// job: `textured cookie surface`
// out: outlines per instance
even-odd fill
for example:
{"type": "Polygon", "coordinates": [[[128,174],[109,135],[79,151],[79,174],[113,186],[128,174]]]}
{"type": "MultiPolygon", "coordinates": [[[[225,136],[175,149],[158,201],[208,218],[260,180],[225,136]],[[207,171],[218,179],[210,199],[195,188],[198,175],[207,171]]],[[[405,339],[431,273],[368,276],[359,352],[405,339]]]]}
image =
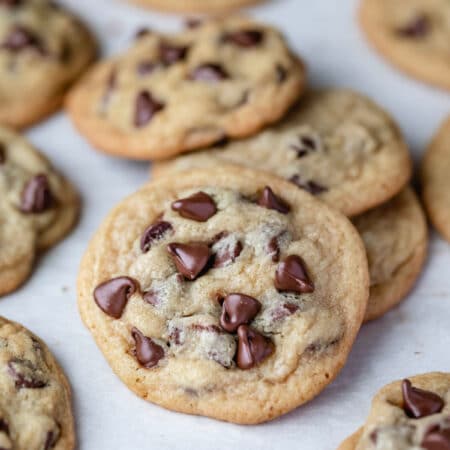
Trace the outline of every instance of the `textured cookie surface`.
{"type": "Polygon", "coordinates": [[[440,129],[430,145],[424,157],[421,168],[423,197],[425,206],[432,223],[446,240],[450,242],[450,181],[449,177],[450,169],[450,115],[440,129]]]}
{"type": "Polygon", "coordinates": [[[13,290],[25,280],[31,270],[36,252],[54,244],[68,232],[77,218],[79,207],[78,198],[72,186],[54,170],[48,161],[40,154],[22,137],[4,128],[0,128],[0,285],[0,294],[4,294],[13,290]]]}
{"type": "Polygon", "coordinates": [[[131,2],[144,6],[153,7],[164,11],[185,12],[198,12],[215,13],[224,12],[229,10],[254,4],[261,2],[263,0],[131,0],[131,2]]]}
{"type": "Polygon", "coordinates": [[[68,99],[68,110],[77,127],[98,149],[121,156],[140,159],[167,158],[182,152],[211,144],[227,137],[244,137],[254,133],[264,126],[280,118],[303,91],[304,69],[298,59],[291,54],[279,32],[272,28],[241,18],[229,18],[219,21],[210,21],[176,34],[168,35],[142,30],[131,48],[123,55],[100,63],[75,87],[68,99]]]}
{"type": "Polygon", "coordinates": [[[372,44],[391,62],[410,75],[425,81],[450,90],[450,3],[446,0],[362,0],[360,16],[362,26],[372,44]]]}
{"type": "Polygon", "coordinates": [[[371,284],[369,302],[365,320],[372,320],[382,315],[401,301],[410,290],[419,275],[426,257],[428,231],[423,211],[415,194],[411,188],[406,188],[389,202],[353,219],[354,224],[361,235],[367,251],[371,284]]]}
{"type": "Polygon", "coordinates": [[[71,397],[69,385],[62,371],[46,346],[41,340],[20,325],[0,317],[0,449],[8,450],[72,450],[75,445],[74,423],[71,408],[71,397]]]}
{"type": "Polygon", "coordinates": [[[278,125],[251,138],[237,142],[231,142],[215,149],[186,155],[174,160],[155,164],[153,172],[156,176],[197,167],[212,167],[226,163],[238,164],[270,172],[289,180],[300,188],[308,191],[348,215],[355,215],[386,201],[398,192],[405,184],[411,175],[411,163],[405,143],[396,126],[387,114],[364,96],[345,90],[331,89],[311,93],[278,125]]]}
{"type": "Polygon", "coordinates": [[[45,0],[9,0],[0,2],[0,124],[16,127],[23,127],[37,121],[53,111],[61,105],[65,91],[91,61],[95,54],[95,45],[92,38],[83,26],[70,14],[52,2],[45,0]]]}
{"type": "Polygon", "coordinates": [[[81,315],[116,374],[133,390],[146,399],[170,409],[240,423],[257,423],[272,419],[304,403],[319,393],[335,376],[344,363],[365,312],[368,295],[368,268],[363,245],[356,231],[345,217],[282,179],[241,168],[224,168],[218,171],[199,171],[153,182],[123,202],[113,210],[94,237],[82,262],[79,277],[79,306],[81,315]]]}
{"type": "Polygon", "coordinates": [[[340,446],[338,450],[417,450],[421,449],[430,450],[444,450],[450,447],[450,373],[429,373],[412,377],[408,380],[398,381],[388,385],[381,389],[374,398],[369,416],[363,428],[349,438],[340,446]]]}

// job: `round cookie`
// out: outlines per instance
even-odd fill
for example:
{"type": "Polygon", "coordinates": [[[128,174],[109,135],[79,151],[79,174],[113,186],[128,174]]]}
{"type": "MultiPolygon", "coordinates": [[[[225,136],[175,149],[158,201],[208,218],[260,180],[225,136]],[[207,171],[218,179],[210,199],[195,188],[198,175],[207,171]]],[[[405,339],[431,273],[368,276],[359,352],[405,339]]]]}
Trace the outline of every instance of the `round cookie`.
{"type": "Polygon", "coordinates": [[[285,413],[310,400],[332,381],[344,364],[365,313],[368,296],[368,267],[363,245],[355,229],[344,216],[283,180],[270,175],[241,168],[223,168],[219,170],[200,170],[171,179],[161,179],[147,185],[117,206],[100,227],[82,260],[78,282],[78,298],[81,316],[116,374],[135,392],[145,399],[172,410],[246,424],[264,422],[285,413]]]}
{"type": "Polygon", "coordinates": [[[133,3],[146,7],[150,7],[165,11],[183,13],[201,12],[202,13],[223,13],[235,9],[260,3],[264,0],[129,0],[133,3]]]}
{"type": "Polygon", "coordinates": [[[450,374],[436,372],[416,376],[387,385],[378,392],[374,398],[368,419],[363,427],[341,444],[338,450],[375,450],[394,449],[411,450],[416,449],[433,450],[450,448],[450,374]]]}
{"type": "Polygon", "coordinates": [[[450,173],[450,115],[439,130],[430,145],[423,159],[421,169],[422,194],[425,207],[432,223],[443,237],[450,242],[450,182],[448,174],[450,173]]]}
{"type": "Polygon", "coordinates": [[[75,438],[74,421],[72,413],[70,386],[62,370],[43,341],[19,324],[0,317],[0,447],[5,450],[72,450],[75,446],[75,438]]]}
{"type": "Polygon", "coordinates": [[[165,35],[143,29],[138,33],[135,44],[124,55],[98,63],[72,91],[67,100],[68,111],[78,129],[99,149],[119,156],[137,159],[161,159],[171,157],[183,152],[212,144],[227,137],[237,138],[253,134],[263,127],[279,119],[298,98],[304,89],[305,73],[303,65],[288,49],[282,36],[273,28],[242,18],[233,17],[221,20],[208,21],[195,28],[189,28],[177,34],[165,35]]]}
{"type": "Polygon", "coordinates": [[[362,0],[360,12],[360,19],[361,25],[368,38],[378,51],[392,63],[408,74],[419,79],[443,88],[450,90],[450,3],[446,0],[362,0]]]}
{"type": "Polygon", "coordinates": [[[5,128],[0,128],[0,248],[0,295],[13,291],[25,280],[31,271],[36,253],[49,247],[65,236],[73,226],[78,216],[79,208],[79,199],[74,189],[68,181],[57,173],[46,158],[35,150],[24,138],[5,128]]]}
{"type": "Polygon", "coordinates": [[[153,165],[153,175],[158,176],[196,167],[212,167],[229,163],[241,165],[270,172],[289,180],[300,188],[308,191],[349,216],[357,215],[386,201],[400,191],[410,178],[412,164],[406,145],[396,125],[388,115],[366,97],[348,90],[330,89],[309,93],[281,123],[249,139],[229,143],[207,151],[186,155],[174,160],[153,165]]]}
{"type": "Polygon", "coordinates": [[[426,220],[418,199],[412,189],[408,187],[387,203],[353,219],[353,223],[360,234],[365,245],[369,262],[369,269],[371,284],[369,301],[365,321],[376,319],[398,304],[412,288],[421,271],[426,258],[428,242],[428,230],[426,220]]]}
{"type": "Polygon", "coordinates": [[[94,58],[96,46],[92,37],[86,29],[74,16],[50,1],[46,0],[9,0],[0,2],[0,124],[20,128],[30,125],[40,120],[60,107],[66,90],[94,58]]]}

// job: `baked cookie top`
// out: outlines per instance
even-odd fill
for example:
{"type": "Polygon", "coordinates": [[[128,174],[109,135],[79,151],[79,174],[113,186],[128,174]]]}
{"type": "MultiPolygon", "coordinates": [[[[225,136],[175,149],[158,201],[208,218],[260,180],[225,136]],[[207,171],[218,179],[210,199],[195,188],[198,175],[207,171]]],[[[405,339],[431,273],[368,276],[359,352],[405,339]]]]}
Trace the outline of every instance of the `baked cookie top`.
{"type": "Polygon", "coordinates": [[[378,392],[373,401],[371,411],[367,421],[363,428],[341,445],[340,450],[384,450],[388,449],[403,450],[414,450],[418,449],[433,450],[447,450],[450,446],[450,373],[428,373],[405,380],[395,382],[386,386],[378,392]]]}
{"type": "Polygon", "coordinates": [[[70,183],[55,171],[47,159],[33,148],[25,138],[5,128],[0,128],[0,248],[0,293],[5,293],[15,288],[26,276],[31,268],[32,262],[37,251],[49,247],[63,237],[73,225],[78,215],[79,205],[78,197],[70,183]]]}
{"type": "Polygon", "coordinates": [[[139,159],[161,159],[214,143],[227,136],[235,138],[251,135],[264,126],[279,119],[302,92],[305,79],[304,68],[297,58],[292,55],[280,33],[271,27],[242,18],[234,17],[226,19],[210,21],[171,35],[145,30],[140,31],[133,46],[124,54],[99,63],[74,89],[68,99],[68,110],[77,127],[98,149],[121,156],[139,159]]]}
{"type": "Polygon", "coordinates": [[[410,75],[450,90],[450,3],[446,0],[362,0],[360,16],[362,26],[372,44],[387,58],[394,64],[410,75]]]}
{"type": "Polygon", "coordinates": [[[69,385],[61,369],[44,343],[21,325],[0,317],[0,448],[7,450],[72,450],[75,445],[74,423],[71,408],[71,397],[69,385]]]}
{"type": "Polygon", "coordinates": [[[368,257],[371,287],[368,308],[366,314],[366,320],[371,320],[379,317],[400,302],[412,287],[418,276],[425,260],[428,242],[428,229],[425,217],[419,202],[413,190],[408,187],[390,201],[353,219],[353,223],[359,232],[364,242],[368,257]]]}
{"type": "Polygon", "coordinates": [[[0,124],[21,127],[31,124],[52,111],[61,104],[64,92],[94,57],[95,53],[95,45],[92,37],[78,20],[55,3],[47,0],[0,0],[0,124]]]}
{"type": "Polygon", "coordinates": [[[149,184],[117,206],[107,218],[93,239],[82,262],[79,277],[79,306],[82,317],[114,370],[130,388],[146,399],[171,409],[239,423],[256,423],[272,419],[311,399],[331,381],[343,365],[364,316],[368,295],[368,276],[367,261],[359,235],[345,217],[289,183],[270,175],[241,168],[224,168],[220,170],[195,171],[149,184]]]}
{"type": "Polygon", "coordinates": [[[404,186],[411,174],[411,162],[406,145],[395,123],[385,112],[364,96],[347,90],[330,89],[308,93],[281,123],[248,139],[224,144],[212,150],[186,155],[174,160],[155,164],[154,169],[155,176],[198,167],[212,167],[226,163],[236,164],[271,172],[288,180],[301,189],[306,190],[350,216],[358,214],[388,200],[404,186]]]}
{"type": "Polygon", "coordinates": [[[194,12],[219,13],[254,4],[260,3],[265,0],[129,0],[133,3],[148,7],[153,7],[164,11],[181,12],[187,12],[185,13],[194,12]]]}

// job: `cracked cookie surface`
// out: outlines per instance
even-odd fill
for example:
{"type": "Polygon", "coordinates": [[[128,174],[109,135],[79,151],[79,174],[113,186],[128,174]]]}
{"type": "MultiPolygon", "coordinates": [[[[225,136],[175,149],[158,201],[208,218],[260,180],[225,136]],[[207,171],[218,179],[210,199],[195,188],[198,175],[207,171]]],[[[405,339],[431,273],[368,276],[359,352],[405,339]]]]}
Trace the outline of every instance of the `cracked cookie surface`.
{"type": "Polygon", "coordinates": [[[337,89],[328,89],[307,94],[285,119],[273,127],[245,140],[230,142],[215,148],[182,156],[173,160],[153,164],[153,175],[158,176],[199,167],[212,167],[228,163],[271,172],[290,181],[299,188],[306,190],[349,216],[357,215],[388,200],[403,188],[411,174],[411,160],[405,143],[396,125],[388,115],[366,97],[350,91],[337,89]]]}
{"type": "Polygon", "coordinates": [[[302,63],[292,55],[280,33],[271,27],[242,18],[208,21],[196,27],[171,35],[142,30],[138,35],[133,46],[124,54],[99,63],[90,71],[70,93],[67,104],[69,113],[78,129],[100,150],[124,157],[139,159],[164,159],[183,152],[212,144],[228,136],[234,138],[248,136],[280,118],[303,92],[305,73],[302,63]]]}
{"type": "Polygon", "coordinates": [[[47,0],[10,0],[0,2],[0,124],[20,128],[30,125],[56,110],[61,104],[66,90],[94,58],[96,46],[91,35],[76,18],[54,3],[47,0]]]}
{"type": "Polygon", "coordinates": [[[27,329],[0,316],[0,448],[6,450],[72,450],[75,446],[74,422],[71,409],[71,398],[70,387],[66,378],[58,364],[44,343],[27,329]]]}
{"type": "Polygon", "coordinates": [[[441,87],[450,90],[450,3],[446,0],[362,0],[360,12],[361,25],[369,40],[382,55],[409,75],[441,87]]]}
{"type": "Polygon", "coordinates": [[[272,419],[310,400],[332,381],[345,362],[366,310],[369,283],[367,261],[362,243],[355,229],[344,216],[287,182],[271,175],[235,167],[218,170],[200,170],[171,179],[161,179],[149,184],[117,206],[103,223],[91,242],[81,264],[78,282],[78,299],[81,316],[116,374],[137,394],[168,409],[240,423],[258,423],[272,419]]]}
{"type": "Polygon", "coordinates": [[[341,444],[338,450],[385,450],[389,449],[402,450],[447,450],[450,446],[450,374],[435,372],[412,377],[406,380],[395,382],[386,386],[379,391],[374,398],[368,419],[363,427],[341,444]]]}
{"type": "Polygon", "coordinates": [[[186,13],[192,12],[213,13],[222,13],[234,9],[259,3],[260,3],[264,0],[129,0],[133,3],[147,7],[153,7],[165,11],[179,12],[186,13]]]}
{"type": "Polygon", "coordinates": [[[5,128],[0,128],[0,259],[0,294],[5,294],[17,288],[27,277],[31,271],[36,253],[53,245],[68,233],[78,217],[79,199],[74,189],[68,181],[57,173],[46,158],[35,150],[25,138],[5,128]]]}

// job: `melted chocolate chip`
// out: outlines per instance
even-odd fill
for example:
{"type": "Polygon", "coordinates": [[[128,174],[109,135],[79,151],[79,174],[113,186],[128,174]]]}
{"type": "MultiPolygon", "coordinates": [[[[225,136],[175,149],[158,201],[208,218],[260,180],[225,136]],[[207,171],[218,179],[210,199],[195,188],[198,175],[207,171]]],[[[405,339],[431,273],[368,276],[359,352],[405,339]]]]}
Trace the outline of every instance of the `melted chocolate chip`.
{"type": "Polygon", "coordinates": [[[228,73],[223,69],[221,65],[213,63],[206,63],[199,66],[190,73],[189,79],[197,81],[206,82],[218,82],[229,78],[228,73]]]}
{"type": "Polygon", "coordinates": [[[178,46],[164,42],[161,42],[159,48],[159,58],[166,66],[171,65],[177,62],[185,59],[188,51],[190,47],[184,46],[178,46]]]}
{"type": "Polygon", "coordinates": [[[260,310],[262,305],[259,301],[252,297],[243,294],[233,293],[235,294],[230,294],[225,297],[222,304],[222,313],[220,319],[220,324],[223,329],[231,333],[235,332],[240,325],[244,325],[249,323],[253,320],[260,310]]]}
{"type": "Polygon", "coordinates": [[[274,321],[278,321],[283,319],[296,313],[299,309],[300,308],[296,305],[291,303],[286,303],[277,308],[272,312],[271,316],[274,321]]]}
{"type": "Polygon", "coordinates": [[[263,40],[264,36],[263,32],[256,30],[239,30],[234,32],[226,34],[224,40],[240,47],[245,48],[249,48],[257,46],[261,44],[263,40]]]}
{"type": "Polygon", "coordinates": [[[425,14],[421,14],[416,17],[409,23],[405,26],[397,30],[397,34],[404,37],[409,38],[421,38],[428,34],[431,29],[431,24],[428,18],[425,14]]]}
{"type": "Polygon", "coordinates": [[[132,337],[135,342],[135,354],[136,358],[140,364],[144,367],[149,369],[155,367],[164,356],[164,349],[150,338],[144,335],[138,329],[134,327],[131,332],[132,337]]]}
{"type": "Polygon", "coordinates": [[[278,265],[275,276],[275,286],[278,290],[283,292],[286,291],[294,292],[302,294],[305,293],[310,293],[314,291],[314,285],[311,281],[306,270],[303,260],[298,255],[290,255],[278,265]]]}
{"type": "Polygon", "coordinates": [[[9,435],[9,428],[8,424],[4,419],[0,418],[0,432],[2,432],[8,435],[9,435]]]}
{"type": "Polygon", "coordinates": [[[160,299],[158,295],[158,293],[153,290],[149,290],[143,294],[143,297],[144,301],[145,301],[153,306],[158,306],[160,303],[160,299]]]}
{"type": "MultiPolygon", "coordinates": [[[[310,153],[316,150],[317,148],[316,142],[311,138],[307,136],[299,136],[298,138],[298,142],[294,144],[293,144],[289,147],[296,151],[298,159],[306,156],[310,153]]],[[[297,175],[298,179],[300,178],[297,175]]]]}
{"type": "Polygon", "coordinates": [[[197,17],[190,17],[185,20],[185,27],[189,29],[196,29],[203,25],[203,21],[201,18],[197,17]]]}
{"type": "Polygon", "coordinates": [[[5,153],[6,153],[5,149],[5,145],[2,143],[0,143],[0,165],[5,163],[6,159],[6,157],[5,153]]]}
{"type": "Polygon", "coordinates": [[[274,345],[270,340],[246,325],[240,325],[237,331],[238,337],[238,346],[236,360],[238,367],[244,370],[251,369],[273,354],[274,350],[274,345]]]}
{"type": "Polygon", "coordinates": [[[290,206],[282,199],[278,196],[274,194],[274,193],[270,187],[266,186],[260,196],[258,200],[259,205],[268,209],[272,209],[277,211],[283,214],[287,214],[290,210],[290,206]]]}
{"type": "Polygon", "coordinates": [[[275,236],[269,241],[268,245],[268,249],[267,247],[268,252],[272,257],[272,261],[275,262],[279,262],[280,256],[280,252],[279,241],[278,243],[279,236],[275,236]]]}
{"type": "Polygon", "coordinates": [[[55,433],[54,431],[48,431],[46,437],[45,443],[44,446],[44,450],[49,450],[55,447],[56,444],[59,438],[59,433],[55,433]]]}
{"type": "Polygon", "coordinates": [[[157,222],[149,226],[144,232],[141,238],[140,247],[143,253],[145,253],[149,251],[153,243],[159,240],[165,236],[169,231],[174,230],[170,222],[164,221],[157,221],[157,222]]]}
{"type": "Polygon", "coordinates": [[[432,392],[413,387],[411,382],[407,379],[402,382],[403,403],[404,402],[403,408],[405,412],[409,417],[417,419],[438,413],[444,408],[444,402],[442,398],[436,394],[432,392]]]}
{"type": "Polygon", "coordinates": [[[188,197],[174,201],[171,206],[173,210],[178,212],[182,217],[200,222],[204,222],[217,213],[217,208],[213,199],[207,194],[200,191],[188,197]]]}
{"type": "Polygon", "coordinates": [[[176,243],[172,243],[167,246],[168,251],[172,256],[178,271],[188,280],[194,280],[206,270],[210,262],[211,255],[209,246],[201,243],[184,244],[176,243]]]}
{"type": "Polygon", "coordinates": [[[152,33],[151,29],[148,28],[148,27],[144,27],[139,29],[138,30],[135,34],[135,39],[139,39],[149,35],[152,33]]]}
{"type": "Polygon", "coordinates": [[[40,174],[30,179],[22,192],[20,210],[25,213],[41,213],[51,208],[54,202],[54,199],[50,189],[49,183],[46,175],[40,174]]]}
{"type": "Polygon", "coordinates": [[[0,0],[0,6],[15,7],[20,6],[23,2],[23,0],[0,0]]]}
{"type": "Polygon", "coordinates": [[[19,52],[26,49],[31,49],[35,50],[44,55],[46,52],[38,36],[23,26],[16,25],[9,33],[1,45],[1,48],[5,49],[11,52],[19,52]]]}
{"type": "Polygon", "coordinates": [[[137,96],[136,100],[134,120],[134,125],[139,128],[146,126],[150,122],[154,115],[163,109],[165,105],[161,102],[152,97],[151,93],[147,91],[141,91],[137,96]]]}
{"type": "Polygon", "coordinates": [[[137,69],[137,74],[141,76],[146,76],[150,74],[156,70],[158,68],[158,64],[152,61],[143,61],[138,64],[136,71],[137,69]]]}
{"type": "Polygon", "coordinates": [[[117,277],[102,283],[94,290],[94,299],[97,305],[103,312],[112,317],[118,319],[121,317],[124,310],[131,295],[132,295],[137,291],[138,287],[137,281],[134,280],[128,277],[117,277]]]}
{"type": "Polygon", "coordinates": [[[282,84],[287,78],[287,71],[282,65],[278,64],[277,63],[276,70],[276,77],[279,84],[282,84]]]}
{"type": "Polygon", "coordinates": [[[421,444],[421,447],[426,450],[450,450],[450,428],[445,429],[441,429],[438,426],[437,429],[432,430],[427,433],[424,438],[421,444]]]}
{"type": "Polygon", "coordinates": [[[241,253],[243,249],[243,245],[240,241],[236,241],[225,246],[217,251],[215,255],[214,263],[213,268],[220,268],[225,267],[233,263],[238,258],[241,253]]]}
{"type": "Polygon", "coordinates": [[[299,175],[294,175],[288,180],[291,182],[296,185],[300,188],[307,191],[308,192],[313,195],[317,195],[322,193],[328,190],[327,188],[311,180],[306,182],[302,181],[299,175]]]}
{"type": "Polygon", "coordinates": [[[15,387],[19,389],[25,388],[30,389],[41,389],[47,387],[47,381],[42,379],[42,375],[38,373],[38,371],[31,361],[16,358],[8,361],[8,371],[15,383],[15,387]]]}

